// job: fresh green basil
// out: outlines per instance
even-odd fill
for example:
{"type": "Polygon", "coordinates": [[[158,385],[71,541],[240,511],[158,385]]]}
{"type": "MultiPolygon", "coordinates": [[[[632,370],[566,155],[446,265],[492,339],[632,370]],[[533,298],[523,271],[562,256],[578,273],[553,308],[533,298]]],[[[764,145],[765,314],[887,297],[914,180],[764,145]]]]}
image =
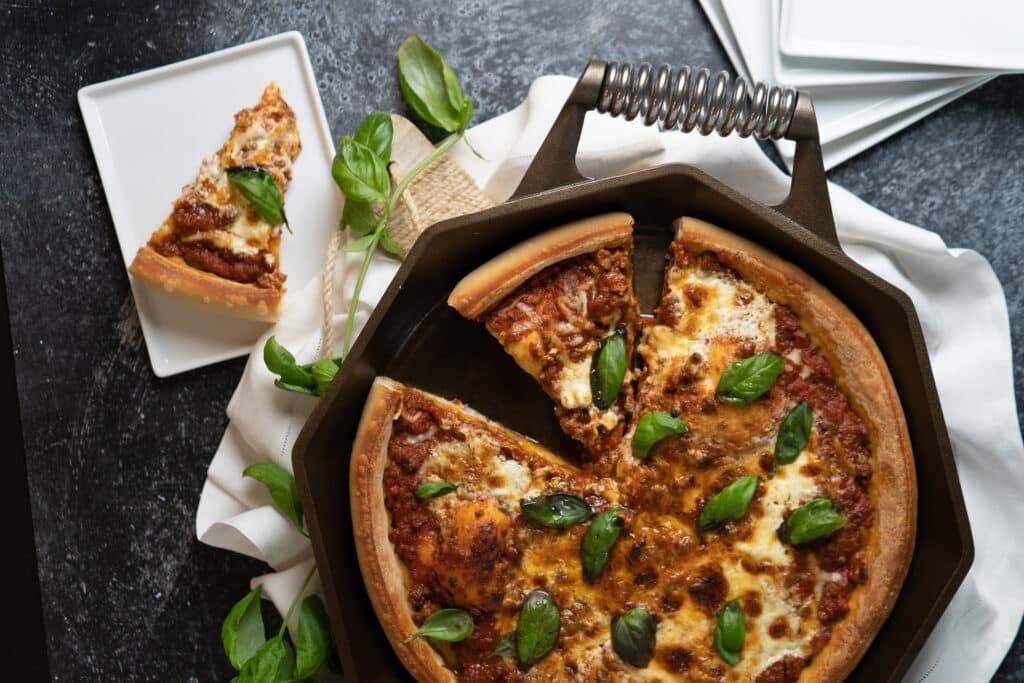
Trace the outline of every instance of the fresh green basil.
{"type": "Polygon", "coordinates": [[[400,89],[404,99],[420,118],[430,124],[451,133],[463,130],[473,115],[472,103],[465,95],[456,75],[438,52],[416,35],[411,35],[401,45],[398,52],[398,77],[400,89]]]}
{"type": "Polygon", "coordinates": [[[272,225],[285,224],[290,231],[284,209],[284,201],[283,196],[272,174],[264,169],[254,166],[232,167],[225,170],[228,180],[256,210],[265,221],[272,225]]]}
{"type": "Polygon", "coordinates": [[[665,412],[657,411],[643,414],[637,424],[632,441],[632,454],[636,457],[642,459],[647,457],[653,447],[659,442],[669,436],[686,433],[688,429],[687,425],[681,420],[665,412]]]}
{"type": "Polygon", "coordinates": [[[544,525],[562,528],[568,527],[585,521],[591,517],[593,513],[591,506],[583,499],[572,494],[556,493],[533,498],[520,500],[520,506],[523,512],[532,519],[544,525]]]}
{"type": "Polygon", "coordinates": [[[624,522],[620,514],[622,507],[612,507],[595,516],[583,538],[581,546],[581,560],[584,579],[589,582],[596,581],[600,576],[610,557],[611,551],[621,532],[624,522]]]}
{"type": "Polygon", "coordinates": [[[637,607],[613,618],[611,625],[611,640],[613,648],[620,658],[632,665],[639,668],[645,668],[652,659],[656,644],[656,631],[657,625],[653,616],[644,607],[637,607]]]}
{"type": "Polygon", "coordinates": [[[784,542],[794,545],[800,545],[826,537],[843,527],[845,523],[845,517],[834,509],[832,499],[820,498],[811,501],[795,510],[783,521],[778,530],[778,536],[784,542]]]}
{"type": "Polygon", "coordinates": [[[331,645],[330,622],[322,600],[316,595],[310,595],[303,599],[299,609],[295,643],[296,657],[295,679],[304,679],[316,673],[327,659],[331,645]]]}
{"type": "Polygon", "coordinates": [[[492,652],[492,656],[505,657],[517,657],[516,640],[516,633],[513,631],[504,634],[500,639],[492,652]]]}
{"type": "Polygon", "coordinates": [[[414,492],[417,499],[422,500],[438,497],[456,491],[456,486],[450,482],[438,480],[430,480],[422,482],[416,486],[414,492]]]}
{"type": "Polygon", "coordinates": [[[303,386],[311,386],[313,381],[311,372],[296,364],[294,356],[283,346],[278,343],[276,339],[272,334],[265,344],[263,354],[265,365],[273,373],[279,375],[282,381],[292,385],[303,386]]]}
{"type": "Polygon", "coordinates": [[[746,514],[750,503],[756,491],[759,480],[757,476],[750,475],[739,478],[723,488],[706,502],[698,518],[698,530],[703,533],[713,529],[725,522],[739,519],[746,514]]]}
{"type": "Polygon", "coordinates": [[[222,626],[221,637],[223,648],[232,666],[237,670],[241,670],[246,663],[266,641],[260,603],[262,588],[261,584],[248,593],[232,607],[222,626]]]}
{"type": "Polygon", "coordinates": [[[404,258],[406,252],[405,248],[393,240],[386,229],[380,232],[380,245],[384,250],[393,255],[400,258],[404,258]]]}
{"type": "Polygon", "coordinates": [[[393,137],[393,123],[389,114],[381,112],[375,112],[366,116],[360,124],[355,134],[354,139],[372,151],[385,166],[390,163],[393,137]]]}
{"type": "Polygon", "coordinates": [[[344,202],[342,218],[342,227],[348,227],[356,237],[362,237],[374,232],[381,220],[381,216],[377,214],[369,203],[356,200],[352,198],[346,197],[344,202]]]}
{"type": "Polygon", "coordinates": [[[620,390],[625,375],[627,362],[626,353],[626,334],[624,329],[618,329],[609,336],[602,340],[592,358],[591,367],[591,376],[592,402],[597,408],[605,409],[611,406],[615,401],[620,390]]]}
{"type": "Polygon", "coordinates": [[[788,413],[782,422],[776,439],[774,451],[774,460],[776,464],[788,464],[793,463],[807,445],[811,432],[813,420],[812,410],[802,401],[796,404],[788,413]]]}
{"type": "Polygon", "coordinates": [[[315,397],[320,395],[315,390],[315,389],[308,386],[298,385],[289,383],[279,378],[274,383],[276,387],[285,391],[293,393],[297,393],[315,397]]]}
{"type": "Polygon", "coordinates": [[[290,645],[280,637],[274,637],[266,642],[244,666],[237,679],[241,683],[271,683],[279,681],[289,681],[293,679],[295,662],[294,654],[290,645]]]}
{"type": "Polygon", "coordinates": [[[448,642],[460,642],[466,639],[473,633],[474,627],[473,617],[466,610],[454,608],[443,608],[433,613],[425,619],[423,623],[416,632],[414,636],[425,637],[448,642]]]}
{"type": "Polygon", "coordinates": [[[735,666],[740,660],[746,634],[745,617],[742,608],[737,600],[728,601],[719,613],[714,635],[714,645],[723,660],[731,666],[735,666]]]}
{"type": "Polygon", "coordinates": [[[313,363],[311,367],[311,372],[315,387],[316,395],[322,395],[326,390],[339,370],[339,367],[332,358],[324,358],[313,363]]]}
{"type": "Polygon", "coordinates": [[[377,241],[377,235],[370,233],[349,242],[344,246],[343,251],[350,253],[364,251],[377,241]]]}
{"type": "Polygon", "coordinates": [[[290,521],[299,531],[303,533],[303,513],[299,499],[294,478],[291,473],[281,466],[272,462],[262,462],[250,465],[243,470],[243,475],[250,477],[262,483],[268,490],[271,496],[273,507],[290,521]]]}
{"type": "Polygon", "coordinates": [[[516,655],[522,665],[528,667],[540,660],[552,650],[557,640],[560,627],[560,613],[551,596],[544,591],[534,590],[528,594],[519,612],[516,633],[516,655]]]}
{"type": "Polygon", "coordinates": [[[730,364],[720,377],[716,393],[719,400],[726,403],[741,404],[748,404],[769,391],[784,368],[784,360],[778,355],[768,351],[730,364]]]}
{"type": "Polygon", "coordinates": [[[332,165],[332,174],[335,180],[346,196],[346,200],[351,199],[371,205],[386,202],[390,191],[390,180],[385,163],[368,147],[349,136],[344,136],[341,140],[332,165]]]}

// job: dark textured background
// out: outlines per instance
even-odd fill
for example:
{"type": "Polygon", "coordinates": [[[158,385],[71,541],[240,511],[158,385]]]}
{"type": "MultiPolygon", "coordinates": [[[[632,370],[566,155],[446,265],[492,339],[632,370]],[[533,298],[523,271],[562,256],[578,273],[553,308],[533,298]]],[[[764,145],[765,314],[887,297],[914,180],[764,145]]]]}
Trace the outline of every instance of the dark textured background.
{"type": "MultiPolygon", "coordinates": [[[[152,375],[106,203],[75,99],[82,86],[296,28],[305,35],[333,133],[350,132],[369,109],[401,109],[394,76],[394,52],[405,33],[419,32],[443,52],[467,85],[480,120],[502,113],[520,101],[534,77],[551,73],[577,74],[588,57],[728,67],[712,30],[696,4],[665,2],[662,10],[640,10],[638,2],[540,2],[534,7],[506,1],[280,2],[137,2],[41,5],[28,1],[0,3],[0,121],[4,131],[0,152],[0,235],[5,258],[51,667],[56,680],[217,681],[231,677],[218,641],[221,619],[262,564],[198,544],[194,537],[194,513],[205,470],[226,423],[224,408],[244,365],[240,359],[160,381],[152,375]]],[[[1015,343],[1024,332],[1024,241],[1019,230],[1024,210],[1024,76],[994,81],[830,173],[832,178],[875,205],[904,220],[937,231],[951,245],[974,248],[990,259],[1007,293],[1015,343]]],[[[1019,640],[996,679],[1024,682],[1024,647],[1019,640]]]]}

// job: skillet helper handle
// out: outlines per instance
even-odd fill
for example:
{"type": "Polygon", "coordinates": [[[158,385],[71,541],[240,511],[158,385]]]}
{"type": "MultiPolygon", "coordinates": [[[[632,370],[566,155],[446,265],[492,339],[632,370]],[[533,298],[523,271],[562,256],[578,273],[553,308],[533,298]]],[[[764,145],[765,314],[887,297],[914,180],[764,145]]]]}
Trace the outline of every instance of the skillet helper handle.
{"type": "Polygon", "coordinates": [[[773,208],[830,243],[838,245],[827,186],[814,108],[809,94],[759,82],[752,86],[743,78],[732,79],[724,70],[713,77],[707,69],[692,72],[688,66],[673,71],[668,65],[653,69],[648,63],[637,66],[590,60],[511,199],[588,180],[577,169],[576,156],[585,115],[590,109],[631,120],[641,115],[646,125],[660,124],[664,129],[678,128],[685,132],[696,130],[705,135],[716,132],[723,136],[734,134],[774,139],[785,138],[796,142],[791,187],[786,199],[773,208]]]}

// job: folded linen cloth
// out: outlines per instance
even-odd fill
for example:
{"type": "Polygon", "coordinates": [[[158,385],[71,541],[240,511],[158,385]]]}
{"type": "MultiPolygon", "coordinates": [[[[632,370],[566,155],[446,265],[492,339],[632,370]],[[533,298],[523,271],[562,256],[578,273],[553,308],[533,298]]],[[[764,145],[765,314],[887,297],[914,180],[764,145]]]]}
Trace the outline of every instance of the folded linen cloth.
{"type": "MultiPolygon", "coordinates": [[[[919,311],[975,537],[976,557],[970,572],[907,675],[907,681],[981,681],[991,677],[1014,639],[1024,608],[1024,584],[1016,574],[1024,559],[1024,540],[1015,528],[1024,517],[1024,450],[1016,414],[1007,309],[1002,289],[987,261],[974,251],[948,248],[936,234],[891,218],[836,185],[829,185],[838,233],[845,251],[864,266],[908,293],[919,311]]],[[[310,543],[270,506],[269,496],[256,481],[241,476],[245,465],[269,458],[291,470],[291,446],[317,399],[278,391],[262,360],[263,341],[272,333],[303,362],[316,358],[321,342],[320,282],[313,282],[255,348],[227,410],[231,421],[211,464],[198,507],[196,529],[200,541],[265,560],[278,574],[254,579],[283,612],[297,590],[311,557],[310,543]]],[[[790,180],[767,159],[753,141],[663,132],[591,113],[583,129],[578,162],[583,175],[601,177],[671,162],[692,163],[755,199],[771,204],[783,199],[790,180]]],[[[570,77],[546,76],[534,82],[525,101],[514,110],[472,128],[467,134],[482,159],[460,144],[450,154],[492,201],[503,201],[512,194],[575,82],[570,77]]],[[[358,330],[398,269],[398,262],[382,254],[372,262],[358,306],[358,330]]],[[[334,311],[346,311],[360,254],[343,254],[336,276],[334,311]]]]}

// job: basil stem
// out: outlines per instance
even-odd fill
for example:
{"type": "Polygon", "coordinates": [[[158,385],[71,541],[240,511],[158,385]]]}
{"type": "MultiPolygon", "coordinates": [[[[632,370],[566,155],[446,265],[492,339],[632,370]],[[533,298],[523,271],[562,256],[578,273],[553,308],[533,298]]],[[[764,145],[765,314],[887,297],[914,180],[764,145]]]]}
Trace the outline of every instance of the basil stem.
{"type": "Polygon", "coordinates": [[[845,517],[835,510],[831,499],[822,498],[813,500],[795,510],[783,521],[778,530],[778,537],[784,542],[794,545],[800,545],[826,537],[843,527],[845,523],[845,517]]]}
{"type": "Polygon", "coordinates": [[[572,494],[557,493],[537,497],[530,499],[521,499],[520,506],[523,512],[532,519],[542,524],[549,526],[563,528],[585,521],[591,517],[593,512],[589,504],[581,498],[572,494]]]}
{"type": "Polygon", "coordinates": [[[656,644],[656,631],[657,625],[652,615],[642,607],[637,607],[623,614],[614,617],[611,623],[611,640],[613,648],[620,658],[632,665],[639,668],[646,668],[653,656],[656,644]]]}
{"type": "Polygon", "coordinates": [[[720,377],[716,393],[719,400],[726,403],[747,404],[768,392],[784,369],[784,360],[778,355],[768,351],[730,364],[720,377]]]}
{"type": "Polygon", "coordinates": [[[757,476],[750,475],[739,478],[723,488],[706,502],[698,518],[698,530],[703,533],[713,529],[725,522],[739,519],[746,514],[750,503],[756,491],[759,480],[757,476]]]}
{"type": "Polygon", "coordinates": [[[235,187],[269,225],[277,225],[283,223],[291,230],[284,212],[284,201],[283,196],[272,174],[264,169],[254,166],[232,167],[225,170],[229,184],[235,187]]]}
{"type": "Polygon", "coordinates": [[[719,613],[714,635],[714,645],[723,660],[731,666],[735,666],[740,660],[746,633],[745,618],[742,608],[737,600],[728,601],[719,613]]]}
{"type": "Polygon", "coordinates": [[[665,412],[658,411],[644,414],[639,420],[632,441],[632,454],[636,457],[642,459],[647,457],[653,447],[659,442],[669,436],[688,432],[688,427],[682,420],[665,412]]]}
{"type": "Polygon", "coordinates": [[[606,409],[614,403],[620,390],[626,371],[626,334],[624,329],[617,329],[609,336],[602,340],[592,358],[591,367],[591,377],[592,403],[599,408],[606,409]]]}
{"type": "Polygon", "coordinates": [[[450,482],[437,480],[431,480],[422,482],[415,487],[414,493],[417,499],[422,500],[438,497],[456,491],[456,486],[450,482]]]}
{"type": "Polygon", "coordinates": [[[789,464],[794,462],[807,445],[810,436],[813,420],[811,409],[802,400],[790,410],[782,422],[776,439],[774,451],[774,460],[776,464],[789,464]]]}
{"type": "Polygon", "coordinates": [[[502,636],[493,650],[490,656],[507,657],[517,657],[516,640],[516,632],[508,632],[502,636]]]}
{"type": "Polygon", "coordinates": [[[427,617],[415,633],[413,637],[425,637],[448,642],[460,642],[466,639],[473,633],[474,627],[473,617],[466,610],[454,608],[443,608],[433,613],[427,617]]]}
{"type": "Polygon", "coordinates": [[[551,596],[544,591],[534,590],[528,594],[519,613],[516,631],[516,654],[519,661],[523,666],[529,667],[547,655],[554,648],[560,628],[560,613],[551,596]]]}
{"type": "Polygon", "coordinates": [[[604,511],[595,517],[583,538],[581,546],[581,560],[584,579],[589,582],[596,581],[600,576],[610,557],[611,551],[620,534],[624,522],[620,515],[622,508],[615,507],[604,511]]]}

